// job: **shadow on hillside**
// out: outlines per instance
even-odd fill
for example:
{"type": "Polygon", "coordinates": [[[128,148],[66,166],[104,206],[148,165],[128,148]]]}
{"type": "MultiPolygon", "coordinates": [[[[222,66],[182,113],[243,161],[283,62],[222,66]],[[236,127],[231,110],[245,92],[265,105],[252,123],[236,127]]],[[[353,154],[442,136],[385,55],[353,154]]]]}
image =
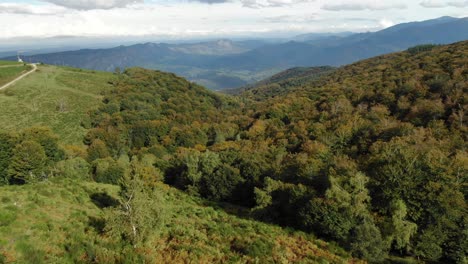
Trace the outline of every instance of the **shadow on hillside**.
{"type": "Polygon", "coordinates": [[[103,193],[94,193],[90,195],[91,201],[97,206],[102,209],[105,208],[109,207],[113,207],[119,205],[119,201],[106,193],[102,192],[103,193]]]}
{"type": "MultiPolygon", "coordinates": [[[[108,194],[104,192],[100,192],[98,193],[94,193],[90,195],[90,198],[92,202],[93,203],[98,207],[102,209],[110,207],[114,207],[120,204],[118,200],[108,194]]],[[[92,216],[89,216],[88,221],[89,226],[93,228],[97,232],[102,235],[105,231],[106,222],[105,218],[92,216]]]]}
{"type": "Polygon", "coordinates": [[[94,229],[98,234],[103,234],[105,233],[106,221],[104,218],[100,217],[89,216],[88,219],[88,225],[94,229]]]}
{"type": "Polygon", "coordinates": [[[250,208],[245,207],[230,203],[226,202],[217,202],[211,201],[204,199],[203,199],[199,202],[204,206],[211,207],[214,209],[226,212],[228,214],[244,219],[254,220],[258,221],[262,221],[261,219],[257,219],[254,215],[252,215],[250,208]]]}

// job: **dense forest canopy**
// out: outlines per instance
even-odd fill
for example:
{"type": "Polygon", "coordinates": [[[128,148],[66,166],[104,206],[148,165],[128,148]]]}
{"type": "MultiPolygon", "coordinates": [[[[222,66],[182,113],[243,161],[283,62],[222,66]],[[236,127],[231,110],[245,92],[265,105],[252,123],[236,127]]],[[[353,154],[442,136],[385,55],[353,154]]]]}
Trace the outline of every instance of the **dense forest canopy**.
{"type": "MultiPolygon", "coordinates": [[[[128,181],[128,175],[138,174],[144,185],[151,185],[160,180],[184,190],[192,195],[248,207],[252,215],[262,220],[307,231],[340,244],[356,257],[372,261],[381,261],[389,255],[411,255],[425,260],[463,263],[467,261],[468,219],[466,200],[468,193],[468,156],[466,152],[467,133],[466,120],[468,85],[468,41],[445,46],[424,46],[404,52],[381,56],[340,68],[318,78],[272,83],[248,90],[238,97],[216,94],[172,74],[136,68],[117,73],[112,82],[115,88],[106,94],[103,104],[99,109],[90,113],[89,131],[84,140],[88,150],[74,152],[75,160],[89,165],[94,181],[116,184],[128,181]]],[[[38,130],[16,136],[2,135],[5,139],[0,147],[1,165],[5,167],[4,182],[12,183],[34,181],[42,170],[63,156],[46,130],[38,130]],[[5,161],[11,152],[38,154],[29,157],[37,173],[24,174],[17,164],[25,160],[19,153],[5,161]]]]}
{"type": "Polygon", "coordinates": [[[93,114],[94,125],[86,139],[89,146],[89,161],[97,165],[108,158],[117,159],[122,155],[154,155],[156,166],[164,176],[166,182],[186,190],[192,194],[251,207],[254,213],[265,220],[310,231],[337,241],[359,257],[377,261],[389,253],[409,254],[432,260],[446,259],[460,262],[466,260],[466,226],[467,164],[466,143],[467,129],[465,124],[468,66],[468,42],[461,42],[453,45],[418,49],[378,57],[341,68],[315,81],[303,83],[287,94],[255,103],[249,99],[250,90],[243,97],[233,98],[214,94],[172,75],[140,69],[129,69],[115,82],[116,90],[107,96],[106,105],[93,114]]]}

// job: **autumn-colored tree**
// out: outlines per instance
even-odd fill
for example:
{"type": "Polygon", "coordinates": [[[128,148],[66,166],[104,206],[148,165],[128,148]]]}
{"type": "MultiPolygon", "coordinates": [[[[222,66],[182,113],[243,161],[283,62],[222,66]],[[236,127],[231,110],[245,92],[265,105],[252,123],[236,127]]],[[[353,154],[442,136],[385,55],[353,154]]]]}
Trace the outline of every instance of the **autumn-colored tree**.
{"type": "Polygon", "coordinates": [[[92,162],[93,161],[97,159],[101,159],[109,157],[110,155],[106,145],[102,140],[96,139],[95,139],[89,147],[87,151],[88,153],[88,161],[92,162]]]}

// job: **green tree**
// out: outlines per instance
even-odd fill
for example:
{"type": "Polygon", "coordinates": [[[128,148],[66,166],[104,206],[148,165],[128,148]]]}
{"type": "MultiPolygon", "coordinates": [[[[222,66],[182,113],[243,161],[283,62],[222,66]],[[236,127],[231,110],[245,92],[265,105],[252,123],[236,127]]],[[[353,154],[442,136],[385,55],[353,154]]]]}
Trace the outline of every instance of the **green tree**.
{"type": "Polygon", "coordinates": [[[164,200],[162,194],[154,188],[149,188],[140,177],[137,170],[132,165],[132,170],[130,174],[122,178],[119,183],[121,189],[119,197],[120,205],[116,208],[111,209],[108,213],[106,230],[117,237],[123,237],[129,243],[135,247],[143,245],[151,235],[157,234],[164,220],[164,200]]]}
{"type": "Polygon", "coordinates": [[[387,246],[383,239],[380,231],[370,219],[363,219],[362,222],[355,227],[352,232],[351,237],[350,249],[354,256],[365,259],[371,262],[377,262],[381,261],[386,257],[388,250],[387,246]]]}
{"type": "Polygon", "coordinates": [[[58,142],[58,137],[54,134],[50,128],[46,127],[33,127],[27,129],[22,132],[22,136],[23,140],[28,141],[26,140],[34,141],[38,143],[43,147],[47,157],[50,162],[56,162],[63,159],[65,155],[63,150],[59,147],[58,142]]]}
{"type": "Polygon", "coordinates": [[[393,243],[394,248],[398,250],[404,251],[408,251],[411,243],[410,241],[411,237],[415,235],[417,231],[417,226],[416,224],[405,219],[407,215],[407,209],[405,203],[401,200],[397,200],[392,202],[390,207],[391,213],[391,218],[388,224],[386,230],[390,233],[389,237],[390,243],[394,242],[393,243]]]}
{"type": "Polygon", "coordinates": [[[69,159],[61,161],[58,162],[55,167],[55,172],[58,176],[65,177],[73,179],[90,179],[90,175],[91,167],[89,163],[85,160],[83,158],[77,157],[75,158],[69,159]]]}
{"type": "Polygon", "coordinates": [[[418,236],[416,245],[413,251],[416,256],[424,258],[430,260],[434,261],[438,261],[442,257],[443,253],[442,242],[446,240],[446,235],[438,228],[432,228],[424,230],[422,233],[421,232],[418,236]]]}
{"type": "Polygon", "coordinates": [[[25,141],[17,145],[16,145],[13,151],[14,155],[12,156],[10,164],[8,170],[8,175],[11,181],[18,183],[26,183],[33,182],[37,181],[46,177],[47,163],[47,157],[43,147],[39,143],[32,141],[25,141]]]}
{"type": "Polygon", "coordinates": [[[125,174],[125,168],[117,162],[110,158],[103,159],[97,159],[92,163],[94,180],[98,182],[118,185],[120,180],[125,174]]]}
{"type": "Polygon", "coordinates": [[[203,177],[204,196],[219,201],[230,201],[235,199],[236,193],[234,192],[243,181],[243,178],[239,175],[239,170],[230,166],[226,164],[220,164],[211,174],[205,174],[201,177],[203,177]]]}
{"type": "Polygon", "coordinates": [[[335,204],[320,198],[313,198],[304,207],[300,208],[299,216],[302,224],[302,228],[313,232],[324,237],[332,239],[342,244],[346,243],[348,239],[350,231],[355,224],[355,221],[348,211],[341,209],[335,204]]]}
{"type": "Polygon", "coordinates": [[[93,161],[97,159],[101,159],[109,157],[110,155],[106,145],[102,140],[96,139],[95,139],[89,147],[88,150],[88,161],[92,162],[93,161]]]}
{"type": "Polygon", "coordinates": [[[1,132],[0,133],[0,186],[9,183],[8,170],[8,168],[10,164],[11,157],[13,154],[13,150],[15,146],[15,138],[11,135],[7,133],[1,132]]]}
{"type": "Polygon", "coordinates": [[[329,173],[330,187],[326,192],[325,196],[328,200],[332,201],[340,208],[348,211],[355,218],[369,217],[370,213],[368,207],[370,201],[370,197],[366,185],[369,180],[363,173],[359,172],[354,173],[349,171],[348,175],[338,176],[332,168],[329,173]]]}

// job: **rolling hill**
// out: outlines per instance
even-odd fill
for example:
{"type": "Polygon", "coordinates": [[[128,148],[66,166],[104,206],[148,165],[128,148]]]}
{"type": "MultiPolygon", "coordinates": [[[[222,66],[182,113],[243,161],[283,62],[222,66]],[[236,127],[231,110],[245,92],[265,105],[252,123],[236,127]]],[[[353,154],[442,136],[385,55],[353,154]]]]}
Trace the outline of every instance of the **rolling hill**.
{"type": "Polygon", "coordinates": [[[251,96],[257,100],[264,100],[266,96],[279,96],[284,95],[290,92],[290,88],[296,88],[313,81],[333,72],[336,68],[325,66],[320,67],[300,67],[292,68],[274,75],[257,83],[239,88],[222,90],[223,93],[235,95],[241,95],[246,96],[246,93],[250,91],[253,95],[254,94],[259,96],[251,96]]]}
{"type": "MultiPolygon", "coordinates": [[[[84,137],[92,123],[93,110],[103,106],[104,94],[111,95],[119,83],[127,81],[136,87],[143,81],[140,69],[133,69],[133,78],[125,79],[123,75],[46,65],[39,65],[39,70],[0,93],[0,172],[0,263],[135,263],[148,262],[197,263],[220,262],[255,263],[290,262],[365,263],[352,257],[349,253],[337,246],[316,238],[310,234],[257,221],[249,213],[248,209],[230,204],[215,202],[191,196],[162,183],[158,172],[151,164],[150,175],[152,187],[163,198],[164,225],[149,233],[146,243],[135,248],[127,245],[122,237],[112,235],[107,228],[109,216],[119,206],[121,189],[117,186],[100,182],[93,171],[104,168],[87,162],[87,150],[81,146],[90,137],[84,137]],[[65,152],[56,152],[59,161],[48,160],[47,176],[39,180],[30,179],[20,184],[15,182],[5,185],[15,156],[21,153],[18,146],[32,140],[39,142],[47,149],[47,155],[56,155],[50,152],[64,148],[65,152]],[[46,127],[57,134],[52,136],[46,127]],[[16,145],[13,154],[10,144],[16,145]]],[[[191,84],[173,74],[157,73],[156,82],[170,84],[172,89],[158,94],[174,103],[178,97],[186,95],[185,86],[191,84]]],[[[196,105],[196,111],[204,111],[203,101],[208,100],[220,103],[222,99],[201,87],[194,87],[190,102],[196,105]]],[[[143,114],[144,104],[140,104],[135,114],[139,116],[143,114]]],[[[31,170],[28,175],[35,174],[31,170]]]]}
{"type": "Polygon", "coordinates": [[[256,76],[242,70],[229,72],[222,69],[219,70],[208,66],[210,62],[221,56],[243,52],[263,44],[263,42],[253,41],[243,41],[235,42],[227,40],[221,40],[217,41],[188,44],[160,44],[150,43],[140,44],[129,46],[123,46],[107,49],[89,49],[28,56],[24,56],[24,61],[35,62],[41,62],[54,65],[76,67],[80,68],[113,72],[117,68],[123,69],[136,66],[162,70],[176,73],[215,89],[226,87],[234,88],[264,77],[268,76],[269,71],[258,73],[261,77],[256,76]]]}
{"type": "Polygon", "coordinates": [[[136,66],[173,72],[214,90],[236,88],[257,82],[267,77],[286,69],[294,67],[305,67],[329,65],[334,66],[340,66],[375,56],[392,52],[401,51],[413,46],[421,44],[447,44],[468,39],[468,18],[461,18],[444,17],[437,19],[401,24],[376,32],[353,34],[342,34],[327,36],[300,36],[292,41],[275,44],[267,44],[256,41],[231,41],[227,40],[190,44],[160,44],[150,43],[127,46],[122,46],[110,49],[93,49],[28,56],[24,59],[30,61],[98,70],[113,71],[118,67],[123,68],[136,66]]]}
{"type": "MultiPolygon", "coordinates": [[[[89,79],[97,86],[107,83],[111,88],[103,90],[102,101],[90,112],[82,147],[62,150],[58,140],[45,128],[11,129],[0,134],[0,182],[1,186],[0,251],[4,259],[39,263],[58,259],[87,262],[148,262],[168,259],[177,262],[213,262],[270,263],[281,262],[330,263],[355,262],[360,258],[370,262],[419,262],[465,263],[467,253],[467,152],[466,101],[468,73],[468,41],[447,45],[426,45],[361,61],[339,68],[294,69],[278,75],[266,82],[266,86],[287,87],[279,90],[253,88],[236,97],[215,93],[174,74],[140,68],[132,68],[110,75],[108,79],[89,79]],[[314,236],[324,240],[331,243],[318,242],[314,236]],[[62,213],[53,208],[65,208],[62,213]],[[16,230],[28,230],[24,235],[16,230]],[[49,238],[51,232],[58,237],[49,238]]],[[[64,68],[72,83],[91,73],[64,68]]]]}
{"type": "MultiPolygon", "coordinates": [[[[212,94],[200,87],[158,72],[142,69],[131,69],[125,72],[114,93],[108,95],[106,106],[100,109],[88,138],[90,148],[105,145],[110,156],[115,158],[124,144],[132,153],[158,155],[155,163],[162,170],[166,182],[191,194],[213,200],[232,203],[250,208],[252,215],[262,220],[311,232],[325,239],[333,240],[359,258],[377,262],[397,256],[402,257],[415,256],[426,261],[463,263],[466,257],[466,233],[462,232],[467,223],[466,198],[466,110],[468,41],[448,45],[413,47],[407,51],[379,56],[342,67],[320,77],[280,90],[249,90],[239,98],[212,94]],[[120,141],[118,135],[128,135],[128,141],[120,141]],[[107,122],[110,114],[117,122],[107,122]],[[166,155],[171,157],[167,163],[166,155]]],[[[293,70],[286,80],[293,81],[300,70],[293,70]]]]}
{"type": "MultiPolygon", "coordinates": [[[[90,71],[85,70],[43,65],[39,65],[36,72],[10,87],[0,92],[0,122],[2,129],[15,131],[32,126],[48,126],[59,136],[62,143],[82,145],[83,137],[86,131],[82,125],[86,123],[88,119],[87,112],[98,106],[102,99],[102,92],[109,90],[111,87],[108,82],[114,77],[111,73],[90,71]]],[[[9,68],[0,68],[0,77],[10,72],[9,68]]],[[[17,71],[22,71],[22,67],[12,67],[17,71]]]]}

